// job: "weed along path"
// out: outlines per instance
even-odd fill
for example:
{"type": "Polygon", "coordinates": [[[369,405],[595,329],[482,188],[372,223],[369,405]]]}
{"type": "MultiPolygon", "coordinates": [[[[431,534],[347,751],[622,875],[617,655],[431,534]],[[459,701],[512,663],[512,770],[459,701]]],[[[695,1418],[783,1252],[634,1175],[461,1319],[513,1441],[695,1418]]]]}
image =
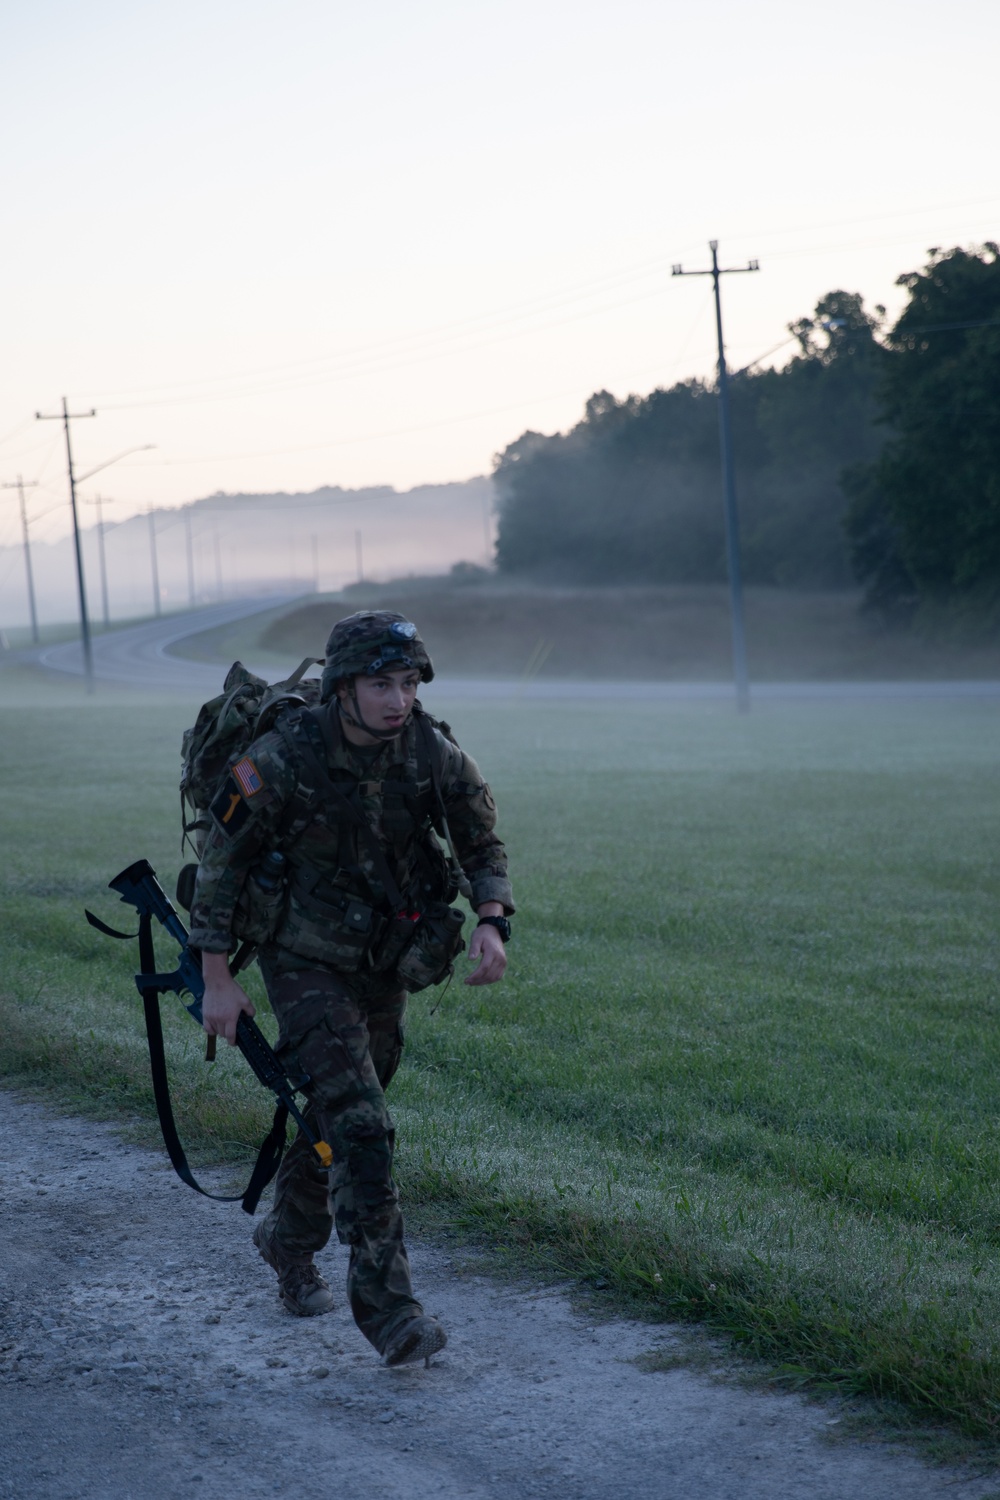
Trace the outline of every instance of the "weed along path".
{"type": "MultiPolygon", "coordinates": [[[[564,1292],[493,1282],[460,1254],[417,1243],[413,1252],[418,1288],[450,1330],[450,1344],[429,1368],[383,1369],[343,1308],[316,1320],[293,1320],[279,1308],[271,1276],[250,1246],[249,1222],[236,1205],[210,1204],[177,1183],[159,1155],[124,1145],[112,1127],[59,1116],[0,1090],[0,1184],[5,1242],[0,1277],[0,1496],[48,1500],[231,1500],[279,1494],[366,1500],[374,1493],[397,1500],[559,1497],[563,1500],[824,1500],[983,1497],[995,1490],[989,1481],[926,1466],[907,1454],[847,1440],[835,1441],[836,1408],[715,1382],[680,1365],[666,1373],[645,1371],[641,1356],[678,1342],[670,1329],[622,1321],[597,1321],[573,1310],[564,1292]]],[[[343,1284],[343,1252],[332,1248],[325,1259],[334,1285],[343,1284]]]]}

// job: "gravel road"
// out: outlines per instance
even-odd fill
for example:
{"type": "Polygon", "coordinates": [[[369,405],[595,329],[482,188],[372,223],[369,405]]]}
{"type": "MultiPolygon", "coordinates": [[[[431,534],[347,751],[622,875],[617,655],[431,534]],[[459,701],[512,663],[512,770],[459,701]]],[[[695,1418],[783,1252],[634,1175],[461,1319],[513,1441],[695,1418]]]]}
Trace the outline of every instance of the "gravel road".
{"type": "MultiPolygon", "coordinates": [[[[562,1500],[831,1500],[980,1500],[996,1486],[954,1471],[927,1468],[910,1455],[850,1440],[835,1442],[836,1408],[718,1383],[684,1368],[648,1374],[635,1361],[643,1352],[676,1344],[671,1329],[624,1321],[594,1322],[573,1310],[565,1291],[493,1282],[464,1254],[421,1243],[413,1247],[415,1278],[426,1305],[449,1327],[450,1344],[429,1368],[383,1369],[341,1305],[328,1317],[298,1321],[280,1309],[272,1276],[250,1245],[250,1224],[237,1206],[211,1204],[178,1184],[159,1155],[122,1144],[113,1127],[51,1115],[40,1106],[0,1090],[0,1171],[5,1247],[0,1283],[0,1496],[34,1500],[249,1500],[278,1494],[318,1500],[471,1500],[558,1496],[562,1500]]],[[[344,1252],[333,1247],[324,1260],[334,1288],[343,1286],[344,1252]]]]}

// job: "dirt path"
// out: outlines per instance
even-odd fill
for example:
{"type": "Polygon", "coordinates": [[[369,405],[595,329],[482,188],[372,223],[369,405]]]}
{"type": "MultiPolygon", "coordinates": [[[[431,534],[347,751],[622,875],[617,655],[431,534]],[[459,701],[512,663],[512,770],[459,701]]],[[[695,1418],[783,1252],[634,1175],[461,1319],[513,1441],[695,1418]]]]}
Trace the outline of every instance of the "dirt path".
{"type": "MultiPolygon", "coordinates": [[[[61,1117],[0,1091],[0,1180],[4,1233],[0,1338],[0,1496],[48,1500],[231,1500],[280,1494],[344,1500],[559,1496],[561,1500],[856,1500],[924,1500],[984,1496],[996,1487],[876,1446],[826,1442],[835,1411],[788,1396],[751,1393],[685,1371],[645,1374],[633,1361],[641,1352],[673,1343],[671,1330],[620,1321],[590,1325],[560,1292],[496,1284],[463,1267],[462,1258],[420,1243],[412,1249],[416,1281],[427,1307],[446,1322],[452,1341],[429,1369],[384,1370],[343,1309],[309,1322],[290,1318],[276,1301],[273,1279],[249,1244],[249,1223],[238,1207],[210,1204],[176,1183],[160,1156],[122,1145],[112,1129],[61,1117]]],[[[343,1285],[343,1252],[337,1247],[324,1257],[333,1285],[343,1285]]]]}

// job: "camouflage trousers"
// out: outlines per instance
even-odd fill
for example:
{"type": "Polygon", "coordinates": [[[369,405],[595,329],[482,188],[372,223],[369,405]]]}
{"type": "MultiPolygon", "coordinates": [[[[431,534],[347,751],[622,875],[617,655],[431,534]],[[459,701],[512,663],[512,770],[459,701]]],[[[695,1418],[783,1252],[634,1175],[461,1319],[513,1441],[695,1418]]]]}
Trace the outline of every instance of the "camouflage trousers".
{"type": "Polygon", "coordinates": [[[278,1054],[293,1055],[310,1079],[306,1117],[314,1131],[331,1146],[335,1161],[330,1173],[321,1168],[301,1132],[288,1150],[277,1175],[270,1221],[277,1246],[290,1257],[308,1256],[325,1247],[335,1226],[340,1242],[350,1247],[348,1288],[351,1310],[360,1330],[381,1354],[398,1326],[423,1311],[413,1294],[397,1191],[392,1176],[394,1128],[383,1093],[398,1068],[403,1048],[402,1020],[408,995],[384,976],[340,976],[324,970],[289,970],[262,952],[261,967],[279,1027],[278,1054]]]}

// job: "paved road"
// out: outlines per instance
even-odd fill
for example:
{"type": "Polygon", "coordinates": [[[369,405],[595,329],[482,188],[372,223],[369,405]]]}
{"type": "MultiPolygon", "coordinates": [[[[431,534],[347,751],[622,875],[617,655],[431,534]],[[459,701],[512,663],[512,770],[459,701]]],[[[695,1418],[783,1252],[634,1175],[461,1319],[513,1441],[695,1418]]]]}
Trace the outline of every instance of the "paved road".
{"type": "MultiPolygon", "coordinates": [[[[94,658],[97,680],[123,685],[175,690],[194,696],[201,692],[207,697],[220,690],[220,666],[187,660],[174,654],[174,649],[185,637],[293,602],[273,597],[233,601],[111,632],[94,638],[94,658]]],[[[534,679],[480,679],[440,677],[435,686],[442,696],[489,699],[603,699],[661,701],[727,701],[733,698],[732,684],[724,682],[671,682],[534,679]]],[[[752,686],[752,696],[758,700],[847,700],[1000,698],[1000,680],[957,680],[953,681],[760,683],[752,686]]],[[[48,671],[79,677],[83,675],[82,651],[78,641],[43,648],[33,655],[48,671]]],[[[247,662],[252,670],[273,678],[275,667],[247,662]]],[[[288,668],[298,665],[289,659],[288,668]]]]}
{"type": "MultiPolygon", "coordinates": [[[[220,689],[220,666],[188,660],[173,653],[173,648],[188,636],[279,607],[293,600],[272,596],[265,599],[245,599],[211,606],[94,636],[93,651],[96,679],[125,686],[144,686],[159,689],[175,689],[192,695],[203,689],[206,696],[220,689]]],[[[42,648],[34,654],[40,665],[49,671],[75,677],[83,677],[83,656],[79,640],[42,648]]]]}

